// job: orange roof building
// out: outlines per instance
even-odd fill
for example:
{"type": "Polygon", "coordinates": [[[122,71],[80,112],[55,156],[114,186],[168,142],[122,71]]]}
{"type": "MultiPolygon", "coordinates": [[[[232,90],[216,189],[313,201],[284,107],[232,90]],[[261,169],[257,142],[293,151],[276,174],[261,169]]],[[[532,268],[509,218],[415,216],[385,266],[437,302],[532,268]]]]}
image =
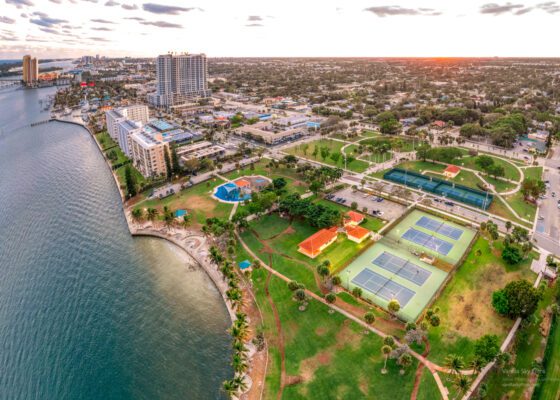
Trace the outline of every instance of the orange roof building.
{"type": "Polygon", "coordinates": [[[347,226],[346,228],[346,232],[348,239],[353,241],[357,243],[360,243],[365,240],[371,236],[371,231],[367,229],[360,226],[347,226]]]}
{"type": "Polygon", "coordinates": [[[345,220],[344,222],[345,226],[356,226],[363,222],[364,218],[365,218],[363,214],[357,212],[350,210],[352,211],[348,211],[345,215],[345,220]]]}
{"type": "Polygon", "coordinates": [[[451,178],[450,179],[454,178],[460,173],[461,169],[461,168],[455,165],[448,165],[446,169],[443,171],[443,175],[447,178],[451,178]]]}
{"type": "Polygon", "coordinates": [[[240,179],[234,182],[238,187],[248,187],[250,186],[250,182],[247,182],[249,181],[242,179],[240,179]]]}
{"type": "Polygon", "coordinates": [[[303,241],[298,245],[298,251],[303,254],[311,258],[315,258],[327,247],[336,241],[338,234],[336,227],[332,227],[328,229],[322,229],[312,235],[303,241]]]}

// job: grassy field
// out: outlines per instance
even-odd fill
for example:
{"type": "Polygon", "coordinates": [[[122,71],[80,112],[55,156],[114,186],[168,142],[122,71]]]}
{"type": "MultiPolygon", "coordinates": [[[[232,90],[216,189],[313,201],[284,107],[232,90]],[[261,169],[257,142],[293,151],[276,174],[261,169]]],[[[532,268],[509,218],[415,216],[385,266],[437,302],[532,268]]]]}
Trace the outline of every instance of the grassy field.
{"type": "Polygon", "coordinates": [[[96,134],[96,137],[101,146],[103,150],[114,147],[119,145],[110,137],[110,135],[105,131],[96,134]]]}
{"type": "Polygon", "coordinates": [[[366,160],[373,163],[381,163],[390,160],[392,157],[392,153],[388,152],[383,154],[373,154],[366,151],[362,153],[359,152],[359,145],[353,144],[344,149],[344,151],[347,155],[351,155],[358,158],[366,160]]]}
{"type": "Polygon", "coordinates": [[[557,399],[560,392],[560,322],[557,316],[549,337],[547,346],[551,349],[549,354],[547,366],[545,366],[546,370],[546,375],[542,384],[538,398],[535,400],[546,400],[557,399]]]}
{"type": "Polygon", "coordinates": [[[529,168],[524,168],[523,170],[525,177],[525,178],[536,179],[542,179],[543,169],[543,167],[527,167],[529,168]]]}
{"type": "Polygon", "coordinates": [[[233,206],[232,204],[219,202],[211,197],[212,189],[225,182],[218,178],[214,179],[191,187],[163,199],[153,199],[141,201],[135,205],[135,207],[148,208],[156,208],[161,212],[164,206],[168,207],[173,211],[180,209],[187,209],[193,216],[192,222],[194,226],[199,226],[205,223],[206,218],[213,217],[223,218],[228,217],[233,206]]]}
{"type": "MultiPolygon", "coordinates": [[[[345,164],[343,155],[336,163],[329,156],[336,153],[342,154],[341,149],[346,143],[328,139],[321,139],[307,143],[308,147],[305,151],[305,144],[297,145],[284,150],[285,152],[299,157],[317,161],[333,166],[341,168],[344,168],[345,164]],[[321,156],[320,151],[314,156],[313,154],[316,148],[320,148],[321,147],[327,147],[330,151],[330,155],[324,159],[321,156]]],[[[347,169],[356,172],[363,172],[368,168],[369,164],[366,162],[356,159],[346,165],[347,169]]]]}
{"type": "MultiPolygon", "coordinates": [[[[513,352],[515,355],[515,360],[509,373],[495,370],[490,374],[487,380],[488,392],[488,399],[497,400],[506,398],[509,400],[520,400],[528,398],[526,394],[528,390],[532,385],[531,375],[527,372],[533,368],[534,361],[542,357],[544,353],[545,345],[543,338],[539,330],[543,317],[543,310],[550,303],[553,291],[549,288],[545,293],[544,299],[541,302],[533,320],[518,331],[513,352]]],[[[548,368],[551,379],[545,382],[541,396],[536,399],[549,400],[556,400],[559,394],[558,390],[560,381],[558,379],[558,375],[551,372],[554,368],[560,372],[560,363],[557,357],[552,357],[552,369],[548,368]]],[[[560,347],[557,345],[553,351],[558,357],[560,347]]],[[[559,341],[558,337],[551,339],[559,341]]],[[[553,335],[558,336],[557,332],[553,335]]]]}
{"type": "Polygon", "coordinates": [[[375,136],[369,139],[363,140],[359,143],[365,146],[381,142],[384,142],[390,144],[392,149],[397,150],[401,152],[407,152],[414,151],[421,141],[419,140],[414,140],[397,136],[392,136],[383,135],[379,136],[375,136]],[[397,149],[396,145],[400,143],[401,146],[397,149]]]}
{"type": "MultiPolygon", "coordinates": [[[[490,156],[494,161],[495,164],[503,166],[505,171],[505,178],[510,179],[515,181],[519,181],[521,176],[519,171],[514,164],[506,160],[490,156]]],[[[454,161],[453,164],[480,171],[483,171],[476,162],[477,156],[468,156],[468,155],[454,161]]]]}
{"type": "Polygon", "coordinates": [[[420,386],[419,388],[417,400],[432,400],[441,398],[441,395],[437,386],[435,379],[427,368],[424,368],[421,377],[420,386]]]}
{"type": "Polygon", "coordinates": [[[299,220],[289,221],[281,218],[276,214],[270,214],[250,223],[250,228],[242,232],[241,236],[245,243],[265,262],[271,261],[278,271],[294,280],[303,283],[311,290],[320,293],[315,276],[315,270],[316,266],[326,260],[330,260],[332,271],[345,265],[365,247],[371,243],[366,242],[359,244],[349,240],[343,235],[339,235],[337,241],[328,247],[317,258],[312,259],[298,252],[298,244],[318,230],[299,220]]]}
{"type": "Polygon", "coordinates": [[[522,217],[531,221],[534,220],[536,212],[537,207],[530,203],[525,202],[523,194],[519,191],[511,195],[505,196],[503,197],[517,213],[522,217]]]}
{"type": "Polygon", "coordinates": [[[458,269],[434,305],[440,308],[441,326],[429,330],[429,338],[431,345],[431,352],[429,358],[435,362],[442,363],[447,355],[451,353],[461,355],[466,360],[472,358],[474,340],[485,334],[495,334],[503,339],[512,325],[512,321],[496,314],[491,305],[491,297],[493,292],[513,280],[524,278],[533,281],[534,276],[530,269],[531,257],[514,267],[506,265],[500,256],[502,246],[501,242],[495,242],[492,246],[485,237],[479,237],[471,250],[462,266],[458,269]]]}
{"type": "Polygon", "coordinates": [[[326,306],[316,301],[310,301],[306,311],[300,313],[285,282],[275,277],[271,277],[267,286],[267,271],[259,269],[253,272],[254,291],[265,319],[263,329],[268,341],[270,353],[269,366],[264,394],[264,399],[280,399],[291,400],[312,398],[323,399],[366,399],[370,398],[383,399],[408,398],[412,389],[417,360],[407,369],[403,376],[398,373],[399,368],[392,359],[386,364],[389,371],[385,376],[380,373],[384,361],[380,350],[382,345],[381,338],[373,334],[363,335],[363,328],[338,313],[329,313],[326,306]],[[281,385],[281,366],[282,354],[285,359],[285,385],[281,385]],[[271,300],[276,310],[279,324],[275,321],[271,300]],[[268,288],[269,298],[266,293],[268,288]]]}

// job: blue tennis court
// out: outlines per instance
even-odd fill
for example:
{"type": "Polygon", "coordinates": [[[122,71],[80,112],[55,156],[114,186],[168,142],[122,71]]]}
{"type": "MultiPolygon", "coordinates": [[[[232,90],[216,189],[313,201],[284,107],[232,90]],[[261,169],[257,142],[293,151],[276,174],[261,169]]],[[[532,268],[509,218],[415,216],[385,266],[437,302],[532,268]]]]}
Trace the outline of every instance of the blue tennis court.
{"type": "Polygon", "coordinates": [[[415,294],[415,292],[385,277],[374,272],[368,268],[365,268],[352,279],[352,283],[374,294],[387,301],[394,299],[398,301],[401,307],[405,307],[415,294]]]}
{"type": "Polygon", "coordinates": [[[422,227],[428,230],[441,234],[455,240],[459,240],[464,231],[462,229],[456,228],[445,223],[428,217],[423,215],[416,223],[417,226],[422,227]]]}
{"type": "Polygon", "coordinates": [[[404,239],[413,242],[430,249],[435,251],[440,254],[446,255],[450,252],[453,247],[453,244],[438,238],[417,230],[413,228],[409,228],[402,237],[404,239]]]}
{"type": "Polygon", "coordinates": [[[374,259],[372,263],[409,281],[421,287],[431,275],[431,272],[407,260],[385,251],[374,259]]]}

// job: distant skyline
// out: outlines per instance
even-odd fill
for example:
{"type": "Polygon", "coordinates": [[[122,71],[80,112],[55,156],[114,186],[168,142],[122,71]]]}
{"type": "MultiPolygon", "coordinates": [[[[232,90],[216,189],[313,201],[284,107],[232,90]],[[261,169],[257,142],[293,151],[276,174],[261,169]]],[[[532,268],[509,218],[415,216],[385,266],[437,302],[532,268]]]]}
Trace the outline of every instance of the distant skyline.
{"type": "Polygon", "coordinates": [[[21,58],[25,53],[44,58],[78,57],[83,55],[126,56],[141,56],[152,57],[171,51],[205,52],[209,57],[309,56],[334,57],[551,57],[560,56],[555,42],[560,15],[560,3],[553,1],[492,2],[475,0],[466,2],[434,0],[418,1],[394,0],[326,0],[322,1],[288,0],[273,2],[250,0],[139,1],[125,0],[0,0],[3,4],[0,19],[0,59],[21,58]]]}

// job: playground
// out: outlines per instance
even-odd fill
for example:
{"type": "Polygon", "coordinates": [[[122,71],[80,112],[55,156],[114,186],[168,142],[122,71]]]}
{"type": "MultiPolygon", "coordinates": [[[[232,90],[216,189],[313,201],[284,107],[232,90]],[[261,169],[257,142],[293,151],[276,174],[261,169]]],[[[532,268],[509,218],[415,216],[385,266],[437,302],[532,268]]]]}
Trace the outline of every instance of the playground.
{"type": "Polygon", "coordinates": [[[217,200],[221,202],[232,203],[236,203],[245,201],[251,199],[251,193],[261,191],[271,183],[271,179],[258,175],[256,176],[244,176],[229,182],[227,182],[217,187],[214,191],[212,196],[217,200]]]}

